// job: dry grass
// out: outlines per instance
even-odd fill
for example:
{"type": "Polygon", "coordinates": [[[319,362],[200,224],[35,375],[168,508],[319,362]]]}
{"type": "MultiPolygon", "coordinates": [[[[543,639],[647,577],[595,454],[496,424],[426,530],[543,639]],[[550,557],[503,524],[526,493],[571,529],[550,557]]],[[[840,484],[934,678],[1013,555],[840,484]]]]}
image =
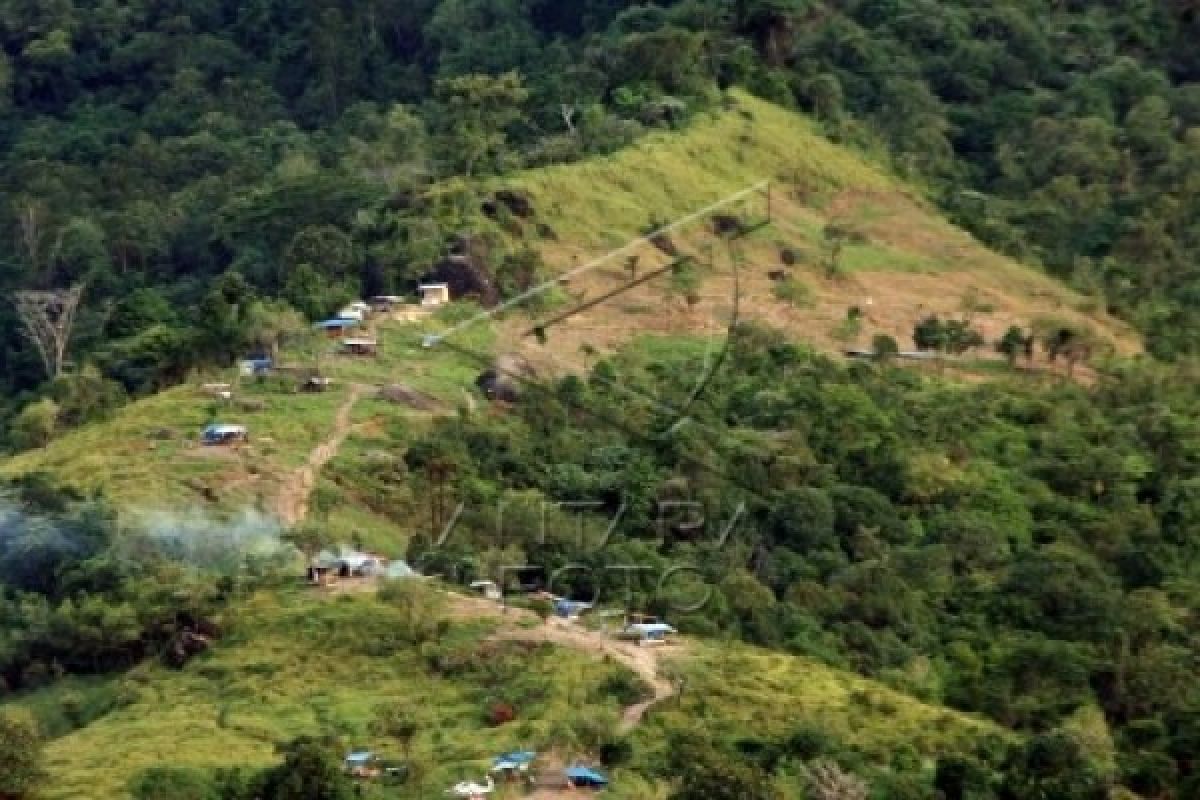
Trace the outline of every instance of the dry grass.
{"type": "MultiPolygon", "coordinates": [[[[808,120],[741,93],[733,94],[736,108],[696,121],[686,133],[656,135],[610,157],[529,172],[503,182],[531,193],[538,220],[556,231],[554,242],[530,238],[556,274],[576,269],[643,234],[651,222],[677,219],[761,180],[771,180],[771,224],[738,242],[739,315],[771,323],[824,350],[868,344],[874,334],[889,334],[907,348],[915,321],[928,314],[963,315],[970,306],[972,320],[991,343],[1011,325],[1029,326],[1038,316],[1057,315],[1090,327],[1120,355],[1140,352],[1140,338],[1126,325],[1102,313],[1084,312],[1086,300],[1043,274],[994,253],[946,221],[912,191],[857,155],[822,138],[808,120]],[[802,309],[776,297],[769,273],[783,271],[811,287],[814,302],[802,309]],[[828,277],[823,230],[831,223],[858,235],[842,249],[839,276],[828,277]],[[833,333],[853,305],[866,312],[857,341],[842,341],[833,333]],[[780,258],[784,247],[795,253],[796,264],[785,267],[780,258]]],[[[692,304],[685,303],[666,277],[627,292],[553,328],[545,345],[525,335],[529,321],[510,319],[502,328],[499,347],[519,350],[543,365],[573,370],[586,365],[585,351],[609,352],[637,333],[721,333],[729,323],[734,295],[733,264],[704,218],[670,234],[678,249],[704,262],[715,245],[714,268],[702,270],[700,288],[692,304]]],[[[627,281],[626,257],[636,254],[642,275],[670,259],[644,243],[571,280],[565,289],[575,302],[586,302],[627,281]]],[[[727,209],[746,220],[766,217],[766,198],[755,194],[727,209]]]]}

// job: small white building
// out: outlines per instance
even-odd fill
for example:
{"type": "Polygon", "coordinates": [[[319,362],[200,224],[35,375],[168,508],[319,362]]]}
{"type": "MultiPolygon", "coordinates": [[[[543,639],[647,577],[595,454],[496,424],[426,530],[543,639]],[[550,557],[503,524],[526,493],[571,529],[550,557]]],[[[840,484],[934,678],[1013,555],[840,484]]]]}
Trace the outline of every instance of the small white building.
{"type": "Polygon", "coordinates": [[[488,580],[478,580],[471,583],[468,588],[487,599],[498,601],[502,599],[503,595],[500,589],[495,582],[488,580]]]}
{"type": "Polygon", "coordinates": [[[422,284],[417,287],[421,297],[421,305],[427,307],[444,305],[450,302],[451,298],[448,284],[442,283],[435,284],[422,284]]]}

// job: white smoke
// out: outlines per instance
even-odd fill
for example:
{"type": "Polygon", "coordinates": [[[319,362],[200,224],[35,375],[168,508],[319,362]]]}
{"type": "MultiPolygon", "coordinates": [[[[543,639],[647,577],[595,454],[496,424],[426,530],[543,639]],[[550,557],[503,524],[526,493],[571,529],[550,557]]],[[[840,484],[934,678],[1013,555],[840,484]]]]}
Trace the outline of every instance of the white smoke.
{"type": "Polygon", "coordinates": [[[228,573],[247,568],[267,568],[287,565],[300,557],[299,551],[282,537],[283,529],[278,520],[271,516],[249,509],[231,517],[218,517],[197,509],[183,511],[143,510],[130,514],[128,529],[122,538],[129,556],[157,556],[214,572],[228,573]]]}

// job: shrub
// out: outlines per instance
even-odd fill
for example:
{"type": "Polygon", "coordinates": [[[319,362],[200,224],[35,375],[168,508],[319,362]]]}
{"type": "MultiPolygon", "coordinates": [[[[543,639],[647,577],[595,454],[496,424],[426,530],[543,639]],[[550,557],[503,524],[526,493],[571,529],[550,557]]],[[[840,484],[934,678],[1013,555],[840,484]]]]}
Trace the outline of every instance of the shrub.
{"type": "Polygon", "coordinates": [[[138,775],[131,784],[130,791],[135,800],[220,800],[220,795],[211,777],[200,769],[184,767],[151,767],[138,775]]]}
{"type": "Polygon", "coordinates": [[[495,702],[490,705],[487,712],[487,723],[494,728],[511,722],[516,719],[517,715],[516,709],[510,704],[503,702],[495,702]]]}
{"type": "Polygon", "coordinates": [[[33,796],[42,776],[41,769],[41,757],[42,739],[37,724],[27,715],[5,711],[0,713],[0,797],[16,800],[33,796]]]}
{"type": "Polygon", "coordinates": [[[796,278],[790,276],[775,283],[772,292],[777,299],[797,308],[804,308],[811,307],[814,303],[813,293],[806,283],[796,278]]]}
{"type": "Polygon", "coordinates": [[[598,688],[598,693],[604,697],[611,697],[621,706],[628,706],[649,698],[652,694],[652,690],[637,677],[634,673],[627,670],[622,669],[610,673],[598,688]]]}
{"type": "Polygon", "coordinates": [[[615,767],[627,763],[633,756],[633,746],[626,737],[614,737],[609,738],[601,743],[598,749],[598,753],[602,764],[609,767],[615,767]]]}

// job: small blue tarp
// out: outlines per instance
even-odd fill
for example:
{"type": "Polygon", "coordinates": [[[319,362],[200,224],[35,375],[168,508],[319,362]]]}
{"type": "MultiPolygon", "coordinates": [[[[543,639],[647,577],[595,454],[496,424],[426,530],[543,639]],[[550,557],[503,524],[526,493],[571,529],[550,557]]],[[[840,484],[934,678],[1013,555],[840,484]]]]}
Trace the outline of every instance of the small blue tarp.
{"type": "Polygon", "coordinates": [[[371,751],[356,751],[347,755],[345,759],[346,764],[350,766],[362,766],[368,763],[373,759],[374,755],[371,751]]]}
{"type": "Polygon", "coordinates": [[[526,767],[533,762],[537,755],[535,751],[517,751],[497,756],[493,761],[493,771],[518,770],[526,767]]]}
{"type": "Polygon", "coordinates": [[[602,774],[590,768],[581,766],[573,766],[566,769],[564,774],[573,785],[583,787],[599,787],[608,785],[608,779],[602,774]]]}

